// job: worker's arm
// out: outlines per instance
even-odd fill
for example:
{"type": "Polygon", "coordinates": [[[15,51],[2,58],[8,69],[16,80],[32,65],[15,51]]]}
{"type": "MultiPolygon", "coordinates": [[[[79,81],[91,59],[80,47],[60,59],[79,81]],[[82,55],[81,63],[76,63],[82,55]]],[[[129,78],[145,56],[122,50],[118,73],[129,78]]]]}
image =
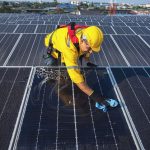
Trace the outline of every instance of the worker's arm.
{"type": "Polygon", "coordinates": [[[85,82],[81,82],[83,83],[76,83],[76,84],[83,92],[89,96],[94,92],[85,82]]]}
{"type": "MultiPolygon", "coordinates": [[[[96,102],[102,102],[104,100],[102,96],[91,89],[85,82],[83,75],[81,73],[79,67],[78,69],[77,58],[73,56],[75,55],[71,55],[71,53],[69,54],[70,53],[65,53],[64,55],[64,59],[67,69],[69,75],[71,79],[83,92],[89,96],[90,96],[90,99],[94,100],[96,102]]],[[[68,52],[70,52],[69,50],[68,52]]]]}
{"type": "Polygon", "coordinates": [[[98,93],[97,93],[90,88],[85,82],[81,82],[83,83],[76,83],[77,86],[86,94],[90,97],[90,99],[94,100],[96,102],[104,102],[105,98],[101,95],[98,93]]]}

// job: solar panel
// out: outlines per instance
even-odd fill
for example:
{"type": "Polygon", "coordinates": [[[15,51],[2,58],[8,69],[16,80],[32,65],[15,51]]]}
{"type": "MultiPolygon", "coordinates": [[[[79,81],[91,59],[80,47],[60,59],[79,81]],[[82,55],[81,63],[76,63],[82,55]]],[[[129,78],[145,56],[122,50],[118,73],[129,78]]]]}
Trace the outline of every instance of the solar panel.
{"type": "Polygon", "coordinates": [[[104,39],[105,37],[105,39],[102,45],[102,51],[101,51],[97,54],[95,54],[93,53],[94,58],[91,58],[92,61],[100,66],[119,66],[117,65],[122,66],[127,66],[126,62],[125,61],[122,56],[117,47],[110,36],[111,35],[105,35],[104,39]]]}
{"type": "Polygon", "coordinates": [[[119,26],[126,26],[125,23],[121,22],[113,22],[113,25],[118,27],[119,26]]]}
{"type": "Polygon", "coordinates": [[[117,34],[134,34],[134,33],[129,27],[125,27],[113,26],[114,29],[117,34]]]}
{"type": "Polygon", "coordinates": [[[141,26],[150,26],[150,24],[148,22],[144,22],[144,23],[139,22],[137,23],[141,26]]]}
{"type": "Polygon", "coordinates": [[[138,27],[140,26],[136,23],[135,22],[131,23],[127,22],[129,23],[126,23],[127,26],[131,26],[136,27],[134,26],[138,27]]]}
{"type": "Polygon", "coordinates": [[[0,145],[1,149],[8,149],[9,143],[14,129],[18,114],[24,93],[24,92],[27,82],[29,76],[30,70],[29,68],[0,68],[0,94],[0,123],[0,145]]]}
{"type": "Polygon", "coordinates": [[[0,65],[2,66],[7,58],[9,54],[13,48],[19,36],[20,35],[14,34],[6,34],[4,35],[3,33],[3,37],[0,41],[0,55],[1,53],[0,58],[0,65]]]}
{"type": "Polygon", "coordinates": [[[17,26],[18,25],[0,25],[1,30],[0,31],[2,33],[13,33],[13,32],[17,26]]]}
{"type": "Polygon", "coordinates": [[[15,33],[34,33],[36,26],[37,25],[19,25],[15,31],[15,33]]]}
{"type": "Polygon", "coordinates": [[[150,128],[149,124],[150,120],[149,121],[150,116],[150,112],[149,108],[150,102],[149,103],[150,85],[150,68],[113,68],[112,71],[116,80],[128,109],[136,128],[141,140],[143,144],[145,149],[148,149],[149,147],[149,140],[148,140],[150,137],[150,128]]]}
{"type": "MultiPolygon", "coordinates": [[[[80,149],[85,148],[94,149],[99,148],[97,149],[106,148],[122,148],[126,145],[126,148],[131,149],[135,149],[135,145],[130,134],[127,125],[123,123],[125,122],[123,115],[119,109],[114,110],[108,113],[103,113],[99,111],[95,110],[93,103],[89,101],[87,96],[74,86],[70,80],[66,81],[60,80],[61,81],[50,80],[44,84],[41,84],[41,80],[35,76],[28,105],[20,135],[19,140],[17,145],[17,149],[24,148],[32,149],[34,148],[55,149],[59,149],[63,148],[68,149],[80,149]],[[123,138],[125,140],[120,140],[123,138]]],[[[102,92],[108,96],[115,96],[110,80],[105,68],[96,71],[90,70],[85,70],[87,82],[99,92],[102,92]]],[[[51,70],[55,72],[55,69],[51,70]]]]}
{"type": "Polygon", "coordinates": [[[18,149],[69,149],[73,150],[78,149],[127,149],[131,150],[138,149],[148,149],[150,145],[149,142],[150,129],[149,122],[149,97],[150,89],[149,85],[150,71],[150,54],[149,50],[150,46],[149,30],[150,26],[150,16],[124,15],[115,16],[97,15],[76,15],[60,14],[56,15],[22,14],[0,14],[0,65],[8,66],[11,68],[0,68],[0,111],[5,110],[4,113],[1,113],[2,119],[0,126],[0,148],[5,149],[11,148],[18,149]],[[107,113],[103,113],[95,108],[95,104],[68,79],[68,77],[60,80],[55,77],[61,72],[66,73],[66,71],[62,66],[59,73],[58,68],[48,68],[50,80],[45,83],[37,74],[34,76],[35,67],[29,68],[12,68],[9,66],[45,66],[43,56],[47,50],[43,43],[45,35],[54,30],[57,24],[65,24],[71,21],[85,25],[96,25],[101,28],[104,33],[104,41],[100,53],[93,53],[90,58],[92,62],[98,65],[97,69],[87,68],[84,61],[84,67],[82,71],[85,75],[85,79],[92,88],[98,92],[110,97],[118,99],[122,105],[116,109],[112,110],[107,113]],[[21,106],[22,98],[28,100],[28,95],[29,99],[26,112],[21,106]],[[19,110],[24,111],[25,117],[23,121],[23,114],[17,117],[19,110]],[[28,83],[32,84],[28,88],[24,89],[28,83]],[[18,119],[18,126],[14,125],[18,119]],[[34,78],[34,82],[28,82],[34,78]],[[135,66],[137,68],[127,68],[135,66]],[[6,100],[8,102],[5,107],[6,100]]]}
{"type": "Polygon", "coordinates": [[[38,25],[36,32],[37,33],[49,33],[53,31],[55,28],[56,30],[56,25],[38,25]]]}
{"type": "Polygon", "coordinates": [[[38,21],[34,20],[36,21],[31,21],[31,24],[44,24],[44,21],[38,21]]]}
{"type": "Polygon", "coordinates": [[[131,26],[132,30],[135,30],[133,31],[137,34],[150,34],[150,30],[149,30],[145,27],[132,27],[131,26]]]}
{"type": "Polygon", "coordinates": [[[30,24],[30,21],[24,21],[21,20],[17,21],[17,24],[30,24]]]}
{"type": "Polygon", "coordinates": [[[150,36],[146,36],[142,35],[141,37],[150,45],[150,36]]]}
{"type": "MultiPolygon", "coordinates": [[[[112,26],[99,26],[101,30],[102,30],[104,34],[115,34],[114,30],[110,27],[112,26]]],[[[100,22],[100,24],[101,24],[101,23],[100,22]]]]}
{"type": "Polygon", "coordinates": [[[136,66],[149,66],[149,48],[138,36],[134,35],[113,35],[113,36],[115,40],[119,46],[122,52],[127,59],[130,65],[133,66],[133,65],[136,66]]]}
{"type": "Polygon", "coordinates": [[[9,66],[27,66],[25,65],[30,66],[38,65],[36,66],[43,65],[43,60],[44,62],[43,56],[46,51],[46,49],[43,43],[43,42],[45,35],[39,34],[23,34],[21,38],[13,53],[10,58],[7,64],[9,66]]]}

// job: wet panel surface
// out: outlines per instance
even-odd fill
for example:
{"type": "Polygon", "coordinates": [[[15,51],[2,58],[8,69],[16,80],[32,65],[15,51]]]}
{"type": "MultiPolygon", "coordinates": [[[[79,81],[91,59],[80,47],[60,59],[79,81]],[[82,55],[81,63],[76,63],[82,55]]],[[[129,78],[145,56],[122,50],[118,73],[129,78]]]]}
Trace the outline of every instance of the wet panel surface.
{"type": "MultiPolygon", "coordinates": [[[[76,87],[69,79],[63,78],[65,73],[62,73],[61,80],[55,80],[57,76],[57,70],[53,69],[51,71],[51,80],[44,82],[43,80],[39,79],[37,75],[35,76],[34,81],[32,88],[28,105],[20,135],[17,148],[18,150],[22,148],[35,149],[33,148],[42,149],[69,149],[73,150],[78,147],[80,150],[84,149],[88,150],[93,149],[107,149],[109,148],[114,149],[127,147],[127,148],[132,150],[135,149],[135,146],[124,118],[120,108],[113,110],[108,113],[104,113],[96,109],[94,102],[89,100],[87,96],[76,87]]],[[[98,92],[104,94],[109,97],[116,97],[110,82],[106,69],[100,69],[95,71],[93,70],[85,70],[87,82],[92,87],[98,92]]],[[[61,71],[63,72],[63,68],[61,71]]]]}

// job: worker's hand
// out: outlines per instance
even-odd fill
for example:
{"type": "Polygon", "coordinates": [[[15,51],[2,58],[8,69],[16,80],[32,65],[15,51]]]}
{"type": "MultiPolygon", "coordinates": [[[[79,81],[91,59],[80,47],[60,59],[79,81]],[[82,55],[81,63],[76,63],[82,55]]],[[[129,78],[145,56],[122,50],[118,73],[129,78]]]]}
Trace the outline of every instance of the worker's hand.
{"type": "Polygon", "coordinates": [[[95,101],[95,102],[99,102],[102,103],[105,99],[102,95],[94,91],[89,97],[91,99],[95,101]]]}
{"type": "Polygon", "coordinates": [[[88,67],[97,67],[97,65],[93,63],[89,62],[87,64],[88,67]]]}

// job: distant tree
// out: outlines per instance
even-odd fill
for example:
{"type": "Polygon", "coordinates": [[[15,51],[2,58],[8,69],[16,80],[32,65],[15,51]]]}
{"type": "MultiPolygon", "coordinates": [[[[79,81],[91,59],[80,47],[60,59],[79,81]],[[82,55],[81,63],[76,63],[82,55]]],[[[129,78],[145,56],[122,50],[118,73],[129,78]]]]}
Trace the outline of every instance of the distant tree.
{"type": "Polygon", "coordinates": [[[94,3],[92,1],[91,6],[92,7],[94,7],[94,3]]]}
{"type": "Polygon", "coordinates": [[[53,2],[57,4],[58,3],[57,0],[53,0],[55,1],[53,2]]]}
{"type": "Polygon", "coordinates": [[[2,7],[7,7],[9,4],[10,3],[5,1],[2,3],[2,7]]]}

